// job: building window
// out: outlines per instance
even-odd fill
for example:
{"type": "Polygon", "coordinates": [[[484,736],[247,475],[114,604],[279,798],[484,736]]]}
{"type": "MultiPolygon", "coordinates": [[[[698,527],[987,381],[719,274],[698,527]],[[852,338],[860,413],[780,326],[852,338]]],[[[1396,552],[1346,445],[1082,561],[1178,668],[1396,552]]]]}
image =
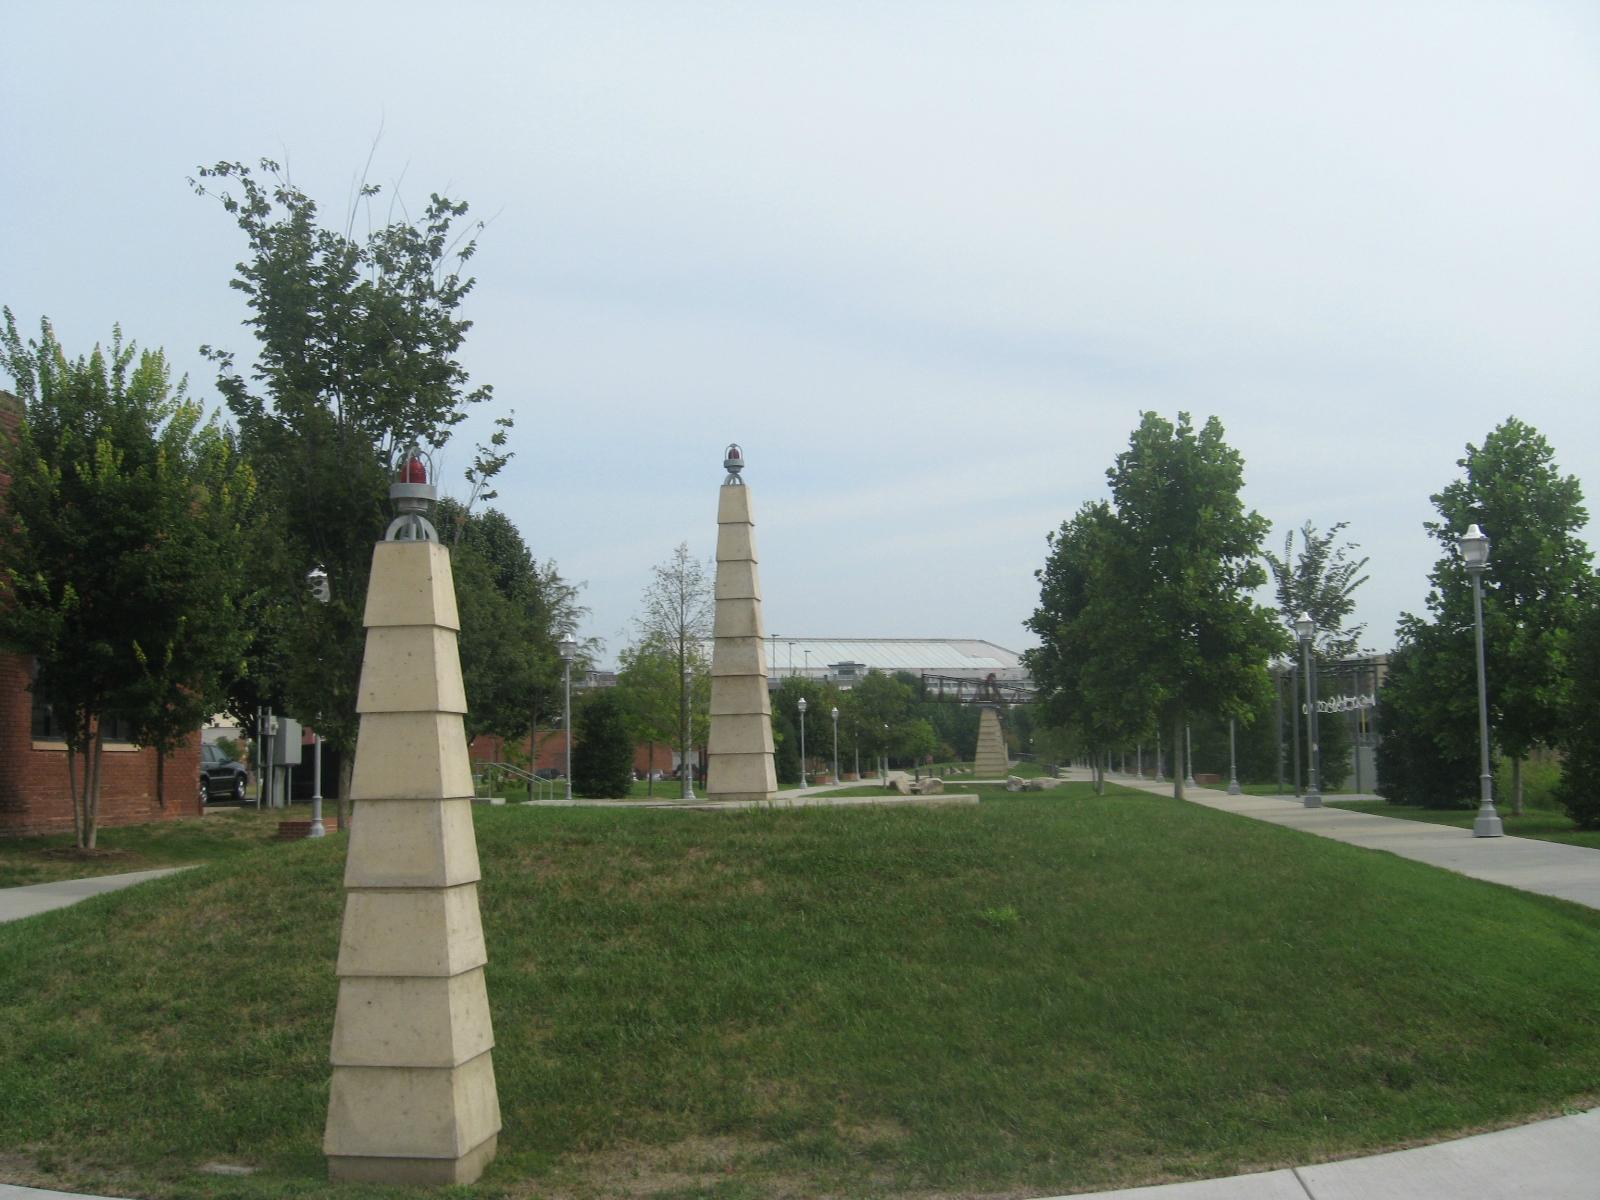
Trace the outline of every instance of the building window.
{"type": "MultiPolygon", "coordinates": [[[[66,732],[64,724],[56,719],[50,705],[39,698],[36,694],[32,694],[31,729],[31,739],[38,741],[64,741],[66,732]]],[[[103,741],[107,743],[133,743],[131,724],[120,718],[107,717],[102,721],[103,741]]]]}

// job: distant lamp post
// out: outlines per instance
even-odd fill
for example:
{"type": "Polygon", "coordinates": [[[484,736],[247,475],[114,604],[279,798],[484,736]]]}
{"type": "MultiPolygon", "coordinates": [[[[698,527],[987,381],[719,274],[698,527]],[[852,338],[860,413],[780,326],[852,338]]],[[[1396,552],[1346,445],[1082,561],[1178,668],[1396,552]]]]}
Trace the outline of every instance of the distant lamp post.
{"type": "Polygon", "coordinates": [[[835,706],[831,710],[833,729],[833,780],[836,784],[840,782],[838,743],[838,733],[839,709],[835,706]]]}
{"type": "Polygon", "coordinates": [[[1184,730],[1185,738],[1185,785],[1189,787],[1197,786],[1192,767],[1192,733],[1190,727],[1187,723],[1184,730]]]}
{"type": "Polygon", "coordinates": [[[569,635],[563,638],[559,644],[559,650],[564,663],[564,708],[565,778],[565,800],[570,803],[573,799],[571,775],[572,771],[571,673],[572,666],[577,654],[577,641],[569,635]]]}
{"type": "Polygon", "coordinates": [[[1320,750],[1318,736],[1318,725],[1316,673],[1311,661],[1311,645],[1315,632],[1315,623],[1309,614],[1304,612],[1294,621],[1294,627],[1301,644],[1302,654],[1302,668],[1306,681],[1308,761],[1308,786],[1303,798],[1303,806],[1307,808],[1322,807],[1322,798],[1320,792],[1320,750]]]}
{"type": "Polygon", "coordinates": [[[798,700],[798,709],[800,717],[800,787],[804,789],[807,785],[805,769],[805,715],[808,705],[805,697],[801,696],[798,700]]]}
{"type": "Polygon", "coordinates": [[[1163,771],[1163,753],[1159,724],[1156,731],[1156,752],[1154,781],[1159,784],[1165,782],[1165,777],[1163,771]]]}
{"type": "MultiPolygon", "coordinates": [[[[685,723],[685,753],[684,758],[685,770],[683,798],[689,800],[696,799],[693,788],[694,763],[693,759],[689,724],[686,714],[685,723]]],[[[683,670],[683,693],[686,699],[686,711],[692,683],[692,669],[686,665],[683,670]]]]}
{"type": "Polygon", "coordinates": [[[1482,608],[1482,574],[1489,558],[1490,540],[1474,522],[1458,540],[1458,546],[1473,584],[1474,616],[1479,717],[1480,767],[1480,808],[1474,824],[1474,837],[1503,837],[1503,825],[1493,802],[1484,648],[1484,628],[1482,608]]]}
{"type": "MultiPolygon", "coordinates": [[[[322,817],[322,800],[321,786],[322,764],[321,760],[322,740],[319,733],[313,728],[313,768],[312,819],[307,836],[311,838],[325,837],[326,832],[322,817]]],[[[332,599],[328,573],[319,565],[307,574],[307,580],[313,597],[318,603],[327,604],[332,599]]]]}
{"type": "Polygon", "coordinates": [[[1236,756],[1236,720],[1230,716],[1229,729],[1230,753],[1230,780],[1227,791],[1231,795],[1237,795],[1242,794],[1238,778],[1236,756]]]}

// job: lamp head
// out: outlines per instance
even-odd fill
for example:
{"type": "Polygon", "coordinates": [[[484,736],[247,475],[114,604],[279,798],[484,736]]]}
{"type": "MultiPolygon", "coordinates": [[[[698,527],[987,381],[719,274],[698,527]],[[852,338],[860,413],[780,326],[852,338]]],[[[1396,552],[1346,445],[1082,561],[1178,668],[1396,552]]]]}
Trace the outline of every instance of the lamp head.
{"type": "Polygon", "coordinates": [[[1298,638],[1302,640],[1308,640],[1315,634],[1315,622],[1308,613],[1302,612],[1293,623],[1298,638]]]}
{"type": "Polygon", "coordinates": [[[559,644],[559,651],[562,658],[569,663],[575,660],[577,653],[577,642],[573,637],[567,636],[562,638],[559,644]]]}
{"type": "Polygon", "coordinates": [[[802,695],[798,700],[798,710],[802,714],[807,711],[807,699],[802,695]]]}
{"type": "Polygon", "coordinates": [[[1458,538],[1458,546],[1468,571],[1481,571],[1488,561],[1490,549],[1490,539],[1483,533],[1478,524],[1474,523],[1468,526],[1467,531],[1458,538]]]}
{"type": "Polygon", "coordinates": [[[741,447],[737,443],[732,443],[727,446],[725,453],[724,466],[728,473],[724,481],[724,486],[742,484],[739,474],[745,465],[741,447]]]}
{"type": "Polygon", "coordinates": [[[836,723],[840,714],[839,710],[836,706],[831,709],[831,717],[836,723]]]}

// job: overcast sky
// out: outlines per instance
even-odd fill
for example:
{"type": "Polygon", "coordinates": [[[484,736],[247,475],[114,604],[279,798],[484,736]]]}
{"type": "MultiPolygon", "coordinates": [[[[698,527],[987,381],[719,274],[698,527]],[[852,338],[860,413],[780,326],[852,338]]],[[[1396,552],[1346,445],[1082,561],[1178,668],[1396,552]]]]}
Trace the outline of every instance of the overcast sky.
{"type": "Polygon", "coordinates": [[[142,345],[163,347],[200,396],[217,401],[201,343],[251,351],[231,266],[246,253],[240,231],[186,183],[199,163],[274,156],[339,224],[362,166],[416,212],[434,189],[465,199],[490,223],[481,240],[465,365],[497,398],[442,455],[453,489],[493,414],[514,408],[517,424],[499,501],[537,553],[586,585],[587,633],[623,645],[651,567],[682,541],[710,557],[724,443],[744,444],[756,513],[768,628],[782,636],[967,636],[1022,649],[1048,532],[1105,489],[1105,473],[1145,409],[1219,416],[1246,463],[1246,501],[1285,531],[1343,520],[1372,563],[1359,608],[1372,648],[1389,648],[1400,611],[1421,611],[1434,550],[1421,525],[1466,447],[1513,413],[1547,435],[1561,464],[1600,503],[1600,12],[1594,3],[1162,3],[414,4],[386,3],[17,4],[8,7],[0,91],[0,298],[30,330],[47,314],[69,350],[85,350],[118,323],[142,345]]]}

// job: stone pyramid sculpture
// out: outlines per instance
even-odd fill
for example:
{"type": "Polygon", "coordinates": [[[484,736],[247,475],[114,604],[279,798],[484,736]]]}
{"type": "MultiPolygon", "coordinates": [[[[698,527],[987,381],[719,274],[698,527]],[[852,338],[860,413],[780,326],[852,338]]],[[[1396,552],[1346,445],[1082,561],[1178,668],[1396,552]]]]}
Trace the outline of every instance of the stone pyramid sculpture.
{"type": "Polygon", "coordinates": [[[723,463],[728,472],[719,493],[707,783],[708,800],[770,802],[777,791],[760,585],[749,489],[739,477],[745,462],[739,445],[728,446],[723,463]]]}
{"type": "Polygon", "coordinates": [[[457,648],[458,617],[449,558],[423,513],[429,488],[414,456],[392,492],[402,513],[375,549],[364,620],[368,631],[358,698],[360,728],[351,788],[355,806],[345,876],[347,895],[338,960],[339,995],[330,1055],[333,1071],[324,1147],[333,1180],[410,1184],[460,1184],[473,1182],[494,1156],[501,1122],[491,1056],[493,1040],[484,976],[486,954],[476,887],[480,875],[471,807],[473,788],[463,724],[466,708],[457,648]]]}
{"type": "Polygon", "coordinates": [[[974,779],[1003,779],[1009,774],[1009,757],[1006,747],[997,708],[991,705],[981,705],[974,769],[974,779]]]}

